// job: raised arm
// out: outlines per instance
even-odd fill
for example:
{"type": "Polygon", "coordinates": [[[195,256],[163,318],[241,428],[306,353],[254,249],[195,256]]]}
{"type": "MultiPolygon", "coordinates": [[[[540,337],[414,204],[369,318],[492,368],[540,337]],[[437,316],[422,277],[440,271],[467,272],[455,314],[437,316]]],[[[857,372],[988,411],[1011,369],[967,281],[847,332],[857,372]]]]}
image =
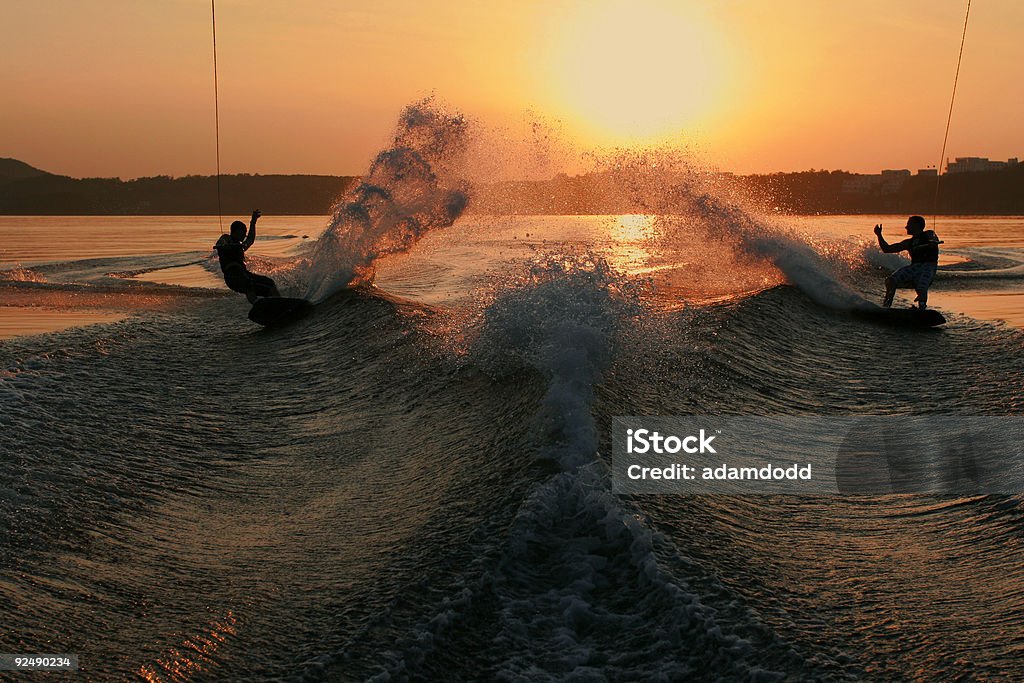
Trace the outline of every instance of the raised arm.
{"type": "Polygon", "coordinates": [[[885,253],[896,253],[904,250],[909,247],[909,240],[905,240],[901,242],[889,245],[882,235],[882,227],[880,224],[875,226],[874,230],[881,250],[885,253]]]}
{"type": "Polygon", "coordinates": [[[243,249],[247,250],[254,242],[256,238],[256,224],[258,219],[261,215],[261,211],[257,209],[252,212],[252,214],[249,229],[245,239],[242,244],[243,249]]]}

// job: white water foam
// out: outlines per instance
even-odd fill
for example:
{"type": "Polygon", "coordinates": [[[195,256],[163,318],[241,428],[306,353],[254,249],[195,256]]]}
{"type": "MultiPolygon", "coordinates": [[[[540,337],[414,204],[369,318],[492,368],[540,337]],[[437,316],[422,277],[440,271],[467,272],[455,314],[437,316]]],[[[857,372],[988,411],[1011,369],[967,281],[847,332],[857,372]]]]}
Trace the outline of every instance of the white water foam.
{"type": "MultiPolygon", "coordinates": [[[[482,551],[461,589],[440,604],[433,618],[421,624],[391,657],[384,671],[372,680],[402,680],[415,675],[432,653],[440,649],[461,620],[469,618],[484,603],[498,621],[496,634],[480,655],[499,680],[632,679],[677,679],[714,672],[737,679],[772,681],[784,676],[756,665],[760,654],[750,642],[716,619],[715,611],[664,566],[659,558],[680,556],[667,538],[651,530],[612,493],[607,468],[598,455],[599,434],[594,415],[595,389],[610,366],[621,333],[643,310],[629,283],[596,258],[559,256],[538,265],[524,284],[501,291],[485,311],[471,356],[488,370],[499,373],[528,367],[546,377],[547,389],[532,423],[536,459],[559,470],[536,485],[519,507],[493,561],[482,551]]],[[[771,645],[789,653],[789,647],[772,639],[771,645]]]]}

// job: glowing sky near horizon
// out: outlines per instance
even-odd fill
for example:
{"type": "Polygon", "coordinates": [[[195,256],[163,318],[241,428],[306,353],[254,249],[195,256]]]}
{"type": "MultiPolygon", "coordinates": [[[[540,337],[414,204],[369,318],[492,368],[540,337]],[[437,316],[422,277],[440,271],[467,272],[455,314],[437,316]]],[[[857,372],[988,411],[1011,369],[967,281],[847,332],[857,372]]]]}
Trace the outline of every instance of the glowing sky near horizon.
{"type": "MultiPolygon", "coordinates": [[[[710,164],[740,172],[842,168],[859,172],[932,166],[938,161],[966,3],[958,0],[799,0],[483,2],[456,0],[295,1],[217,0],[222,156],[224,172],[359,174],[388,139],[401,106],[430,94],[477,120],[514,131],[535,115],[584,148],[669,141],[695,147],[710,164]]],[[[202,0],[5,0],[0,79],[0,157],[14,157],[49,171],[76,176],[206,175],[214,169],[212,59],[209,3],[202,0]]],[[[1024,4],[1018,0],[987,0],[973,5],[947,156],[1024,157],[1024,4]]]]}

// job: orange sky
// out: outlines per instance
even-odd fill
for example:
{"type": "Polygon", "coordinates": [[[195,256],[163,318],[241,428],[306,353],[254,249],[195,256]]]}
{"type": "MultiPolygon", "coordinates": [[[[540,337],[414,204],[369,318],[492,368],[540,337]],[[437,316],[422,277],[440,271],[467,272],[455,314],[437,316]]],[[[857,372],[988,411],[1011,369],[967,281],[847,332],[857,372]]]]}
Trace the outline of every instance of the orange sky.
{"type": "MultiPolygon", "coordinates": [[[[478,121],[517,129],[531,110],[584,146],[672,140],[695,146],[710,163],[739,172],[841,168],[863,172],[934,165],[939,154],[966,3],[959,0],[795,0],[483,2],[461,1],[217,0],[223,171],[228,172],[358,174],[386,142],[400,107],[431,93],[478,121]]],[[[214,171],[212,58],[209,3],[204,0],[46,0],[5,3],[0,78],[0,156],[14,157],[50,171],[77,176],[203,175],[214,171]]],[[[1024,156],[1024,1],[976,0],[972,11],[947,155],[1024,156]]]]}

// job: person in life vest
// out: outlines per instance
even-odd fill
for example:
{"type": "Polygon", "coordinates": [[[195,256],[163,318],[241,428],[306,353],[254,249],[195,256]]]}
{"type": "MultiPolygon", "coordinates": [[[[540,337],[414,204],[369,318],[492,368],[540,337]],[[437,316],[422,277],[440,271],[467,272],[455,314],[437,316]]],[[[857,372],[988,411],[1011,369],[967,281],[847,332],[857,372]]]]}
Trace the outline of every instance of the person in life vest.
{"type": "Polygon", "coordinates": [[[253,210],[248,231],[243,221],[234,221],[231,225],[229,234],[222,235],[214,247],[217,251],[223,275],[227,286],[234,291],[245,294],[250,303],[255,303],[259,297],[279,297],[280,294],[273,280],[266,276],[250,273],[245,264],[245,252],[254,243],[256,236],[256,223],[262,213],[258,210],[253,210]]]}
{"type": "Polygon", "coordinates": [[[913,287],[917,294],[916,301],[921,309],[925,309],[927,305],[928,290],[936,273],[939,249],[938,245],[942,243],[934,231],[925,230],[925,219],[920,216],[911,216],[908,220],[905,229],[910,238],[893,244],[888,244],[882,235],[882,225],[876,225],[874,229],[881,250],[886,253],[896,253],[907,250],[910,254],[911,264],[900,268],[894,272],[885,280],[886,292],[883,302],[883,307],[891,307],[896,289],[904,287],[913,287]]]}

